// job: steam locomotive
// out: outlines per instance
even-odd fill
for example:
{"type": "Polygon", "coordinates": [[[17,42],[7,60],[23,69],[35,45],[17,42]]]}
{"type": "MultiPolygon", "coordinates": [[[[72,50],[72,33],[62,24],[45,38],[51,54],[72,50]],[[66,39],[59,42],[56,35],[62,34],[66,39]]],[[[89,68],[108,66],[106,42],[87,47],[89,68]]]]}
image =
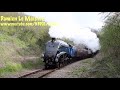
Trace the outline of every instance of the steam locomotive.
{"type": "Polygon", "coordinates": [[[93,55],[92,51],[87,48],[81,49],[80,50],[74,46],[71,45],[61,40],[56,40],[56,38],[52,38],[52,40],[48,41],[45,45],[45,51],[42,55],[43,61],[45,64],[45,69],[49,68],[50,66],[54,66],[58,68],[59,68],[64,65],[71,61],[73,59],[80,59],[87,58],[93,56],[93,55]]]}

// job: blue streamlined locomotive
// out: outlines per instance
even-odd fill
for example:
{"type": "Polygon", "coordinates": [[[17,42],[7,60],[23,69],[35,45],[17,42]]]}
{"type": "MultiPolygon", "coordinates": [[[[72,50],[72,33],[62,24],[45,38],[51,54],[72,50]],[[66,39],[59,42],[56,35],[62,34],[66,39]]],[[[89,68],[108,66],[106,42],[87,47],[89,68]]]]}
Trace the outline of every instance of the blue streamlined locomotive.
{"type": "Polygon", "coordinates": [[[54,65],[59,68],[61,65],[62,64],[64,64],[68,62],[69,59],[70,61],[70,58],[74,58],[76,54],[76,48],[74,46],[70,45],[65,42],[61,40],[57,40],[54,38],[52,38],[52,40],[47,42],[45,45],[45,53],[43,55],[44,62],[45,64],[45,68],[47,68],[52,65],[54,65]]]}

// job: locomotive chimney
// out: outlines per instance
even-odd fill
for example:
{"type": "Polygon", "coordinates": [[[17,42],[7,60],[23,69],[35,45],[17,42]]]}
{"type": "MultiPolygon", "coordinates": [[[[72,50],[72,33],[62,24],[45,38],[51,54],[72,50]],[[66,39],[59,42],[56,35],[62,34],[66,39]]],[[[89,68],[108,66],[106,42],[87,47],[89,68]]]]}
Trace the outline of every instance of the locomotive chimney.
{"type": "Polygon", "coordinates": [[[57,39],[53,37],[52,37],[52,41],[50,42],[53,42],[57,39]]]}

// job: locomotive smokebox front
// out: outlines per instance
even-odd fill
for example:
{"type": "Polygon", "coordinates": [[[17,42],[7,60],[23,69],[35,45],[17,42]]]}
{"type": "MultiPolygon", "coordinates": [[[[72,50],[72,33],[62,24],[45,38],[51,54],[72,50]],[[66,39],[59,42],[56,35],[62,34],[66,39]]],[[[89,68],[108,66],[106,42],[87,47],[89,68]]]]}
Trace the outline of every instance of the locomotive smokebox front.
{"type": "Polygon", "coordinates": [[[52,40],[48,41],[45,46],[44,60],[45,63],[49,64],[50,62],[50,64],[55,62],[55,58],[58,50],[59,44],[54,37],[53,39],[52,37],[52,40]]]}

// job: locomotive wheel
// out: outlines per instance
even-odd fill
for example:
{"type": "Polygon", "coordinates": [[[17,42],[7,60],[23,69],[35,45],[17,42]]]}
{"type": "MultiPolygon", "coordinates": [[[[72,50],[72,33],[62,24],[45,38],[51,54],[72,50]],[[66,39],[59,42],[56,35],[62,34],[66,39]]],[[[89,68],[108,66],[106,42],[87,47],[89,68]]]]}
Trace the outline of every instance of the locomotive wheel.
{"type": "Polygon", "coordinates": [[[60,68],[60,62],[57,62],[56,65],[57,68],[60,68]]]}
{"type": "Polygon", "coordinates": [[[63,54],[65,55],[60,56],[58,62],[56,63],[56,67],[59,68],[64,66],[68,63],[67,62],[66,58],[67,60],[67,54],[63,54]]]}
{"type": "Polygon", "coordinates": [[[63,64],[64,66],[68,64],[67,63],[69,59],[68,60],[68,55],[66,53],[64,56],[64,60],[63,64]]]}
{"type": "Polygon", "coordinates": [[[56,67],[59,68],[62,66],[61,57],[60,57],[58,62],[56,63],[56,67]]]}
{"type": "Polygon", "coordinates": [[[45,65],[45,69],[48,69],[48,65],[46,63],[45,65]]]}
{"type": "Polygon", "coordinates": [[[65,60],[64,63],[64,65],[67,65],[67,62],[69,61],[65,60]]]}
{"type": "Polygon", "coordinates": [[[67,65],[66,64],[67,58],[67,54],[65,54],[61,56],[60,59],[60,67],[67,65]]]}

